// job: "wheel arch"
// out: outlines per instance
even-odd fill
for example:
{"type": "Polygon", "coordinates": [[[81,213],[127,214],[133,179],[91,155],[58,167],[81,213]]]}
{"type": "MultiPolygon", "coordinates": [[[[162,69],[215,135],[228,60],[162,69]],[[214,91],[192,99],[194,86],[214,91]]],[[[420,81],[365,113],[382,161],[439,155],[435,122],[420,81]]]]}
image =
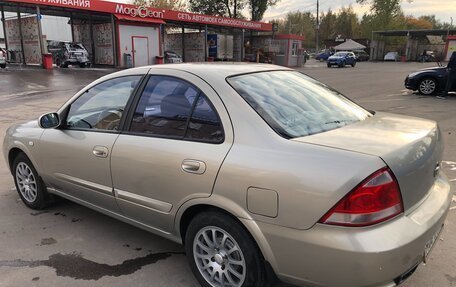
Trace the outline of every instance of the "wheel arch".
{"type": "Polygon", "coordinates": [[[218,196],[213,194],[210,198],[198,199],[192,200],[183,204],[178,211],[175,220],[175,234],[182,240],[182,244],[185,244],[185,234],[189,223],[195,216],[201,213],[212,211],[220,212],[229,216],[239,223],[249,235],[258,248],[265,261],[265,266],[266,270],[273,271],[268,274],[270,280],[275,280],[277,279],[276,275],[279,270],[276,261],[275,257],[269,244],[255,220],[243,209],[237,205],[233,205],[228,199],[222,198],[227,204],[220,204],[220,198],[214,200],[210,200],[218,196]]]}
{"type": "Polygon", "coordinates": [[[436,85],[436,87],[434,93],[438,92],[441,88],[441,84],[439,79],[438,76],[431,74],[424,74],[426,75],[422,75],[417,81],[417,91],[420,92],[420,88],[421,82],[427,79],[430,79],[434,81],[436,85]]]}
{"type": "Polygon", "coordinates": [[[26,148],[22,143],[15,141],[13,146],[8,150],[8,166],[10,169],[11,174],[13,174],[13,166],[15,158],[21,153],[24,153],[31,162],[39,174],[40,170],[34,157],[30,154],[26,148]]]}

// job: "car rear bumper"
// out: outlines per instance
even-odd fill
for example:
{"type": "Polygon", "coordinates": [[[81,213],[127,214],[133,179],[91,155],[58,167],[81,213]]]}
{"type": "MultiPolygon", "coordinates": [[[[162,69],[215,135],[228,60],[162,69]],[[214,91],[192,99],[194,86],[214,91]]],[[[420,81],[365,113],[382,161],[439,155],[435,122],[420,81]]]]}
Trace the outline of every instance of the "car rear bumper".
{"type": "Polygon", "coordinates": [[[361,228],[340,227],[318,224],[308,230],[298,230],[257,222],[266,242],[259,242],[266,244],[271,253],[264,256],[275,270],[278,277],[283,281],[297,285],[334,286],[396,286],[396,282],[407,278],[423,260],[425,247],[432,242],[436,242],[448,212],[452,197],[450,186],[444,175],[440,175],[424,201],[415,209],[386,222],[371,227],[361,228]]]}

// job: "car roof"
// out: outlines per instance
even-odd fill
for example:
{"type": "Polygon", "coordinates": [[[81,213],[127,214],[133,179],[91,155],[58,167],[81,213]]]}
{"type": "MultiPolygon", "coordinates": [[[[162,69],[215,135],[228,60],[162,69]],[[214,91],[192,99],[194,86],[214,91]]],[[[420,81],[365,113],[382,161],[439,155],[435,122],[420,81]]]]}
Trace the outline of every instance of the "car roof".
{"type": "Polygon", "coordinates": [[[144,71],[146,69],[150,70],[150,72],[162,70],[172,70],[189,72],[202,78],[211,77],[216,75],[222,78],[226,78],[231,76],[251,73],[278,70],[293,70],[286,67],[268,64],[237,63],[231,62],[223,62],[219,63],[191,63],[169,64],[154,65],[135,68],[122,71],[115,73],[117,77],[123,74],[131,74],[132,70],[144,71]]]}

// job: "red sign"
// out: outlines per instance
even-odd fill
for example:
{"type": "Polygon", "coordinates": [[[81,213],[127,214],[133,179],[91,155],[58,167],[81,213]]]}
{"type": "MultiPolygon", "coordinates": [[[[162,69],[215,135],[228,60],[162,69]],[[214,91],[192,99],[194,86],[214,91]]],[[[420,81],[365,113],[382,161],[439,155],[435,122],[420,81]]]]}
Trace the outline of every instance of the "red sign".
{"type": "Polygon", "coordinates": [[[147,18],[151,18],[184,22],[221,26],[225,26],[237,28],[264,31],[272,31],[272,24],[267,23],[220,17],[184,12],[140,6],[97,0],[5,0],[8,2],[24,3],[31,4],[52,6],[99,12],[122,15],[127,15],[139,20],[147,18]]]}

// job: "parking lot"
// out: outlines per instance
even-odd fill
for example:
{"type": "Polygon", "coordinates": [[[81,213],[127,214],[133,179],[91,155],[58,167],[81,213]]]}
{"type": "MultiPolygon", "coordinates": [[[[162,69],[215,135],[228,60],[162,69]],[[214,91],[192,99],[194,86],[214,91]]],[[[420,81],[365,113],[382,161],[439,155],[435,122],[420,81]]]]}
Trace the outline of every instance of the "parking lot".
{"type": "MultiPolygon", "coordinates": [[[[0,166],[0,286],[111,286],[198,286],[188,266],[181,246],[68,201],[62,201],[48,210],[38,211],[27,209],[21,202],[14,188],[13,180],[2,157],[0,166]]],[[[443,168],[456,189],[456,93],[443,100],[432,97],[418,95],[404,89],[403,82],[409,72],[436,65],[432,63],[360,63],[354,68],[349,67],[328,69],[325,64],[311,59],[301,71],[335,88],[367,109],[427,118],[438,121],[444,137],[445,147],[443,168]]],[[[97,78],[116,70],[113,69],[83,69],[77,68],[46,70],[27,67],[12,66],[0,71],[0,146],[8,126],[27,119],[34,119],[44,113],[54,111],[78,90],[97,78]]],[[[453,207],[447,220],[446,227],[435,247],[426,266],[420,266],[416,273],[403,286],[425,287],[432,286],[456,286],[456,209],[453,207]]],[[[452,205],[456,206],[455,196],[452,205]]]]}

